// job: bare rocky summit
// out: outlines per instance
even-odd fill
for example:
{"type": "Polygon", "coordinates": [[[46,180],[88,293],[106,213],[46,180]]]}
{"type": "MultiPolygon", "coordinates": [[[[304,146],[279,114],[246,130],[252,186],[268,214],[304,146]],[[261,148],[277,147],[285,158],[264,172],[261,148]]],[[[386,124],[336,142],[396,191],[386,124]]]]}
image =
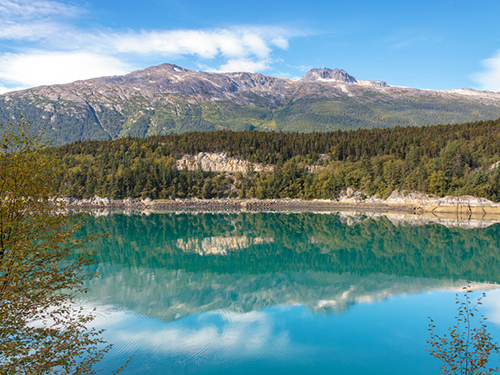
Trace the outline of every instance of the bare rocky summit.
{"type": "Polygon", "coordinates": [[[356,78],[348,74],[345,70],[337,69],[332,70],[328,68],[321,69],[313,69],[308,72],[302,77],[301,81],[305,82],[310,81],[324,80],[325,81],[333,81],[347,83],[357,83],[356,78]]]}

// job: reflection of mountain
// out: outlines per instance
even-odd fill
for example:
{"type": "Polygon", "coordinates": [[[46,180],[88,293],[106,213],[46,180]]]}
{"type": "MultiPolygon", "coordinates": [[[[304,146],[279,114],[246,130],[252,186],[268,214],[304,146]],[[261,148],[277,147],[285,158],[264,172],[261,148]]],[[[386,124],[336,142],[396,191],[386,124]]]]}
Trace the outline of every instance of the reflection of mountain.
{"type": "MultiPolygon", "coordinates": [[[[140,314],[169,321],[189,315],[216,310],[224,310],[240,313],[254,311],[278,305],[293,305],[300,304],[315,312],[341,312],[358,303],[368,303],[380,301],[394,295],[411,294],[443,288],[459,289],[464,282],[458,281],[378,275],[360,276],[348,274],[343,275],[311,271],[257,275],[197,273],[157,268],[136,267],[126,268],[109,264],[100,264],[99,269],[101,277],[89,284],[89,292],[85,298],[92,299],[140,314]]],[[[483,289],[490,286],[483,284],[483,289]]]]}
{"type": "Polygon", "coordinates": [[[302,304],[314,312],[344,311],[352,304],[382,300],[390,296],[444,288],[458,288],[463,282],[450,280],[465,279],[476,281],[498,282],[500,278],[500,225],[474,229],[450,228],[435,224],[421,226],[395,225],[387,218],[357,218],[355,224],[338,215],[258,213],[254,214],[154,214],[148,216],[124,215],[90,218],[83,231],[109,232],[111,236],[100,243],[99,264],[100,279],[89,281],[89,298],[131,309],[138,313],[169,320],[196,313],[221,309],[237,312],[247,312],[278,305],[302,304]]]}

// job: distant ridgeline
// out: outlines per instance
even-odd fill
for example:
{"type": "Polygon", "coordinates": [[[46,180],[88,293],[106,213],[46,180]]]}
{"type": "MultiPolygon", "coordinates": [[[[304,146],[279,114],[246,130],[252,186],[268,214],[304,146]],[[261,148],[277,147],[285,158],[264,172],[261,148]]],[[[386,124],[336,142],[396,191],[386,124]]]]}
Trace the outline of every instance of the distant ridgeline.
{"type": "Polygon", "coordinates": [[[473,123],[419,127],[397,127],[393,129],[379,129],[317,133],[261,132],[255,131],[234,132],[230,131],[198,132],[137,138],[123,138],[112,141],[91,141],[77,142],[48,150],[59,160],[62,171],[57,182],[60,194],[77,198],[98,196],[119,199],[130,197],[145,197],[167,199],[192,197],[205,198],[233,197],[327,199],[336,198],[341,190],[351,187],[370,195],[388,196],[393,190],[412,190],[440,195],[472,195],[500,201],[500,119],[473,123]],[[213,168],[195,164],[190,168],[175,163],[187,155],[196,155],[200,153],[227,153],[226,158],[247,166],[245,170],[214,172],[213,168]],[[258,170],[257,165],[267,165],[272,167],[258,170]]]}
{"type": "Polygon", "coordinates": [[[313,69],[299,80],[266,76],[256,73],[221,73],[192,71],[172,64],[163,64],[121,76],[95,78],[61,85],[43,86],[0,94],[0,119],[15,119],[22,115],[32,123],[35,131],[44,130],[45,137],[59,145],[81,140],[111,140],[129,136],[140,137],[197,131],[231,130],[235,131],[254,130],[297,131],[301,132],[351,130],[363,128],[391,128],[397,126],[420,126],[432,124],[445,124],[494,119],[500,117],[500,93],[463,89],[440,91],[391,86],[382,81],[358,80],[342,69],[313,69]]]}

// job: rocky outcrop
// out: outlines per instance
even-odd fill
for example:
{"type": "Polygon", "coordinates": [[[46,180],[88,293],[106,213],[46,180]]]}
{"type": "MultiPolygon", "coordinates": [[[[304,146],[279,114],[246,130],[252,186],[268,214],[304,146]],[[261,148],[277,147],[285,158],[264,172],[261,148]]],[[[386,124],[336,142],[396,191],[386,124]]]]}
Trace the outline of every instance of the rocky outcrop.
{"type": "Polygon", "coordinates": [[[112,207],[135,206],[150,206],[156,204],[151,198],[139,199],[132,198],[128,198],[121,200],[114,200],[106,197],[102,198],[98,196],[94,196],[96,197],[86,199],[66,198],[63,199],[65,203],[69,206],[84,207],[112,207]]]}
{"type": "Polygon", "coordinates": [[[500,166],[500,161],[499,161],[497,162],[496,162],[489,167],[489,170],[492,171],[493,171],[499,168],[500,166]]]}
{"type": "Polygon", "coordinates": [[[447,212],[454,211],[461,214],[484,213],[500,213],[500,204],[491,201],[487,199],[465,195],[466,196],[448,196],[441,198],[434,195],[415,192],[402,192],[395,190],[385,202],[387,205],[402,205],[425,211],[447,212]]]}
{"type": "Polygon", "coordinates": [[[347,188],[346,190],[342,190],[337,198],[337,202],[342,203],[354,204],[357,203],[386,203],[381,198],[374,196],[369,196],[364,193],[353,188],[347,188]]]}
{"type": "Polygon", "coordinates": [[[401,192],[396,190],[384,201],[388,204],[393,205],[421,205],[425,206],[430,204],[434,205],[438,201],[439,197],[431,194],[427,194],[418,192],[401,192]]]}
{"type": "MultiPolygon", "coordinates": [[[[252,163],[246,160],[230,157],[227,152],[215,153],[201,152],[196,155],[185,155],[180,159],[176,161],[175,166],[177,170],[186,169],[190,171],[195,171],[199,169],[203,171],[234,173],[240,172],[245,174],[250,171],[257,172],[273,172],[274,168],[272,165],[266,165],[259,163],[252,163]]],[[[305,168],[308,173],[316,173],[325,168],[323,165],[306,165],[305,168]]],[[[325,159],[322,155],[321,160],[328,160],[328,154],[325,159]]]]}
{"type": "Polygon", "coordinates": [[[273,172],[273,166],[268,166],[258,163],[250,163],[249,161],[228,156],[228,152],[214,153],[201,152],[196,155],[186,155],[176,161],[175,166],[178,170],[186,169],[190,171],[195,171],[199,169],[203,171],[236,173],[237,172],[246,173],[250,171],[259,172],[273,172]]]}

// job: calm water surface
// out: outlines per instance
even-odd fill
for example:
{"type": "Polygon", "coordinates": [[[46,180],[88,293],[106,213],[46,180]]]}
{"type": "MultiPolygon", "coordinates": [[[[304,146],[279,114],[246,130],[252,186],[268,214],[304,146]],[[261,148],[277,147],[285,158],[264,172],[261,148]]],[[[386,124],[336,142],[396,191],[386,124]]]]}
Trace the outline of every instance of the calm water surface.
{"type": "Polygon", "coordinates": [[[82,303],[89,306],[98,306],[96,325],[106,329],[105,338],[116,345],[101,364],[107,374],[124,363],[131,355],[136,355],[124,374],[439,374],[440,363],[426,352],[428,317],[432,316],[443,333],[453,324],[456,311],[455,295],[468,279],[476,282],[476,290],[486,290],[487,296],[481,312],[489,318],[489,329],[495,339],[500,341],[500,294],[496,286],[500,279],[500,224],[475,229],[451,228],[435,223],[422,224],[394,223],[386,217],[370,218],[362,216],[350,217],[341,214],[213,213],[173,213],[169,214],[131,215],[118,214],[90,218],[83,232],[107,232],[112,235],[99,243],[98,266],[100,278],[88,281],[89,292],[82,303]]]}

